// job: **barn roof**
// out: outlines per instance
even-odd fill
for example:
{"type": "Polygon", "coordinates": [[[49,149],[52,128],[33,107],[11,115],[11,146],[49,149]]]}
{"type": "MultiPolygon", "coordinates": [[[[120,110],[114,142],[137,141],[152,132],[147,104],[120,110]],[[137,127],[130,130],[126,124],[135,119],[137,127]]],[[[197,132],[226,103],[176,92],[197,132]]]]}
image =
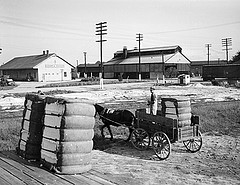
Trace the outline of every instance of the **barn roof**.
{"type": "MultiPolygon", "coordinates": [[[[145,48],[141,48],[141,54],[150,54],[163,53],[167,54],[168,53],[173,53],[177,51],[182,51],[182,48],[180,46],[176,45],[177,46],[167,46],[161,47],[145,48]]],[[[138,55],[139,50],[136,47],[135,49],[129,50],[127,50],[127,53],[130,55],[138,55]]],[[[122,55],[123,54],[123,50],[119,51],[118,51],[114,53],[114,56],[122,55]]]]}
{"type": "MultiPolygon", "coordinates": [[[[163,57],[162,54],[149,55],[145,55],[141,56],[141,64],[146,64],[163,63],[175,63],[173,64],[179,63],[186,64],[190,64],[190,60],[181,53],[179,52],[171,54],[165,54],[163,57]]],[[[104,64],[104,66],[109,65],[113,65],[120,64],[118,65],[129,64],[137,64],[139,61],[139,57],[137,56],[131,56],[133,57],[128,57],[124,59],[123,58],[111,60],[108,62],[104,64]]]]}
{"type": "MultiPolygon", "coordinates": [[[[99,69],[100,63],[91,64],[87,63],[86,66],[86,67],[90,68],[88,67],[98,67],[99,69]]],[[[79,64],[78,67],[82,67],[81,68],[85,67],[85,64],[79,64]]]]}
{"type": "Polygon", "coordinates": [[[60,57],[58,56],[54,53],[52,53],[48,54],[34,55],[30,56],[16,57],[11,60],[5,64],[1,66],[0,67],[1,70],[8,69],[32,69],[39,64],[50,57],[55,56],[56,56],[65,61],[65,62],[73,67],[72,65],[60,57]]]}
{"type": "MultiPolygon", "coordinates": [[[[168,47],[163,47],[145,48],[141,49],[141,64],[160,63],[164,62],[167,63],[190,63],[190,60],[185,56],[181,53],[182,49],[180,46],[166,46],[168,47]]],[[[114,56],[111,60],[104,64],[105,67],[105,65],[128,64],[134,64],[138,63],[139,53],[137,49],[133,49],[135,50],[127,50],[127,52],[125,56],[124,55],[124,51],[117,51],[115,54],[114,52],[114,56]]]]}

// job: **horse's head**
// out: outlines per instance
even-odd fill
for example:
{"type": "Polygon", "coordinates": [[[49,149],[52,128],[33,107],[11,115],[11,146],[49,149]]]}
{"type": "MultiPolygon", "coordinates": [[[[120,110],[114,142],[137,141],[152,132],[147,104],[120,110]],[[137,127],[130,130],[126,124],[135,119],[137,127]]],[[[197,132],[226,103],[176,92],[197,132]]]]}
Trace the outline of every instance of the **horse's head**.
{"type": "Polygon", "coordinates": [[[104,108],[105,107],[103,107],[98,104],[94,104],[95,110],[96,108],[96,112],[95,117],[97,113],[100,114],[103,112],[104,108]]]}

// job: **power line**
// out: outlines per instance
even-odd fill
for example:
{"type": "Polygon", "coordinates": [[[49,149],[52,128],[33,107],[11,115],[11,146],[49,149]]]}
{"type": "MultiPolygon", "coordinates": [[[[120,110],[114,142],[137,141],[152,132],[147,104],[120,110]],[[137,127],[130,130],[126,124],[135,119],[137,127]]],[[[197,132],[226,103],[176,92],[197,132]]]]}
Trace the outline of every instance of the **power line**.
{"type": "Polygon", "coordinates": [[[214,49],[210,49],[213,51],[217,53],[222,54],[222,51],[218,51],[214,49]]]}
{"type": "Polygon", "coordinates": [[[0,20],[0,23],[7,24],[11,25],[16,26],[27,28],[31,28],[39,30],[40,29],[42,30],[54,32],[61,33],[74,35],[87,37],[91,37],[91,35],[89,34],[83,33],[79,33],[73,32],[66,30],[58,30],[46,27],[42,27],[42,26],[36,24],[34,25],[35,24],[30,25],[22,23],[18,23],[4,20],[0,20]]]}
{"type": "Polygon", "coordinates": [[[229,25],[238,24],[240,23],[240,21],[236,21],[236,22],[227,23],[221,24],[213,25],[202,27],[191,28],[187,29],[171,30],[167,31],[155,32],[150,32],[146,34],[163,34],[167,33],[182,32],[193,31],[197,30],[206,29],[212,28],[225,26],[229,25]]]}

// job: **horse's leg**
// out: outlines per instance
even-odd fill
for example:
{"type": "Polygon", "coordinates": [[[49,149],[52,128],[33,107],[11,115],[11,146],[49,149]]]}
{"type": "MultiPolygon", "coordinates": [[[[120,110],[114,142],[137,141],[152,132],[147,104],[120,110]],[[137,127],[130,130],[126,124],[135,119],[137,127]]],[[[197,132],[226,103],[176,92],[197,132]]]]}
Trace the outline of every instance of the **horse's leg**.
{"type": "Polygon", "coordinates": [[[104,139],[105,137],[103,130],[104,130],[104,129],[107,125],[104,124],[101,128],[101,134],[104,139]]]}
{"type": "Polygon", "coordinates": [[[113,135],[111,130],[110,125],[107,125],[107,127],[109,131],[111,137],[110,140],[113,140],[113,135]]]}
{"type": "Polygon", "coordinates": [[[133,132],[133,129],[129,127],[129,135],[126,141],[127,142],[130,140],[132,132],[133,132]]]}

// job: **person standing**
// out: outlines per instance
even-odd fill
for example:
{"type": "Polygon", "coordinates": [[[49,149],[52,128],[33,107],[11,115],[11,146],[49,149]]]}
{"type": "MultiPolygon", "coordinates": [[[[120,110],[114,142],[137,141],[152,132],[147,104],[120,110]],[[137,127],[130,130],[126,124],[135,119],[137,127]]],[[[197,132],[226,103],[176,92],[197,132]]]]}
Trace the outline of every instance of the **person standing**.
{"type": "Polygon", "coordinates": [[[157,111],[157,95],[155,93],[155,88],[154,87],[150,87],[151,96],[149,102],[148,100],[148,104],[150,107],[150,114],[155,115],[156,115],[157,111]]]}

